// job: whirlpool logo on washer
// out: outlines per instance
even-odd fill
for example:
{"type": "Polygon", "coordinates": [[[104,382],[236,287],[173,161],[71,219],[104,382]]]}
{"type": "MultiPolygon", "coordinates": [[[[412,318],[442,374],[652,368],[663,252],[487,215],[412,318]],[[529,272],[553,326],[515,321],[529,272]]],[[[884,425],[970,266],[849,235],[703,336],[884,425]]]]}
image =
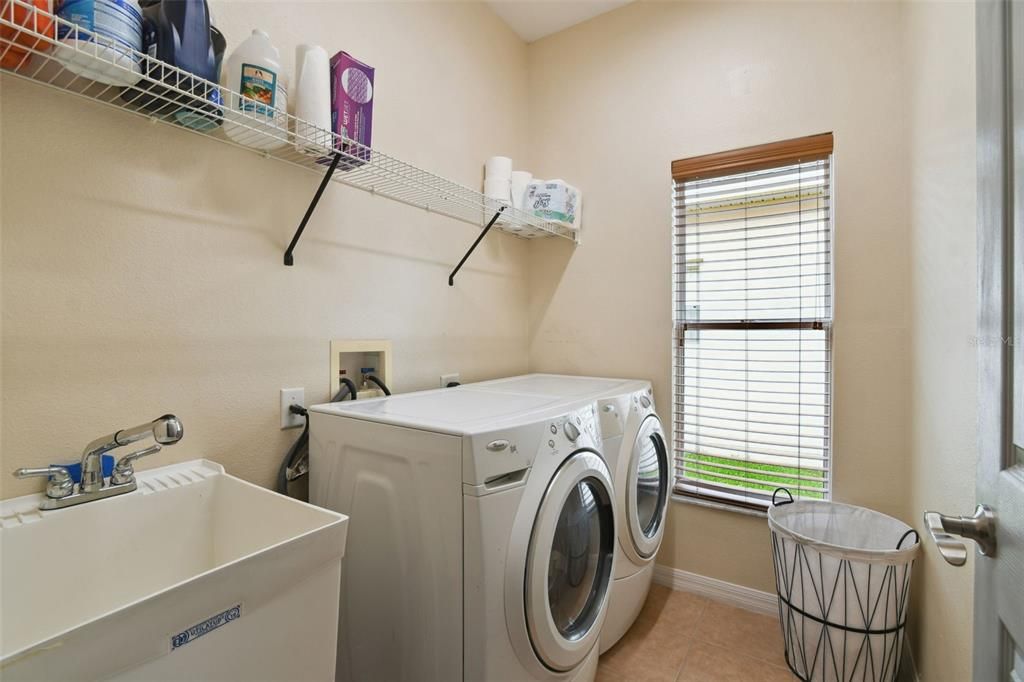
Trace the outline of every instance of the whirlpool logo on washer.
{"type": "Polygon", "coordinates": [[[170,637],[170,647],[173,651],[215,630],[236,620],[241,617],[242,604],[239,603],[192,626],[170,637]]]}

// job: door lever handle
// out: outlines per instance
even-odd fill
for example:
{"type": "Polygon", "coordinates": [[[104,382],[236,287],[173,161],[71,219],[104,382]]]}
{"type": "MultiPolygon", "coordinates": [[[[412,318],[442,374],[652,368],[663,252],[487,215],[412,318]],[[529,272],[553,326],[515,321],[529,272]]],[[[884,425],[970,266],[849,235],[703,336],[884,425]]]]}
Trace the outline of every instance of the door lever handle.
{"type": "Polygon", "coordinates": [[[986,505],[979,504],[973,516],[949,516],[928,510],[924,515],[924,521],[932,538],[944,559],[953,566],[963,566],[967,559],[967,548],[959,538],[966,538],[974,541],[982,555],[991,557],[995,555],[996,549],[995,515],[992,509],[986,505]]]}

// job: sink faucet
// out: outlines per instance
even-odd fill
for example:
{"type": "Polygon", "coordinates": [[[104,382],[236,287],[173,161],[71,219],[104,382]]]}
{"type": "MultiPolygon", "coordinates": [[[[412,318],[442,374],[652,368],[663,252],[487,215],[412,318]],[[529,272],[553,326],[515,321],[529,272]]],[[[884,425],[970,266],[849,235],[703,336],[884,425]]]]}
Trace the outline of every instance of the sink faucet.
{"type": "Polygon", "coordinates": [[[133,491],[137,488],[132,464],[138,459],[160,451],[163,445],[173,445],[183,438],[183,428],[179,419],[171,414],[166,414],[150,422],[134,427],[117,431],[92,441],[84,449],[81,460],[81,480],[77,486],[73,485],[67,469],[59,466],[19,469],[12,473],[17,478],[44,476],[48,478],[46,496],[40,506],[42,510],[58,509],[133,491]],[[104,479],[102,463],[103,455],[111,450],[140,440],[151,435],[156,444],[124,456],[117,463],[108,482],[104,479]]]}
{"type": "Polygon", "coordinates": [[[81,476],[80,491],[84,493],[94,493],[104,486],[102,463],[102,456],[111,450],[137,441],[151,435],[158,445],[169,445],[177,443],[183,437],[183,428],[180,421],[174,415],[166,414],[150,422],[127,429],[123,429],[96,439],[85,447],[81,460],[81,476]]]}

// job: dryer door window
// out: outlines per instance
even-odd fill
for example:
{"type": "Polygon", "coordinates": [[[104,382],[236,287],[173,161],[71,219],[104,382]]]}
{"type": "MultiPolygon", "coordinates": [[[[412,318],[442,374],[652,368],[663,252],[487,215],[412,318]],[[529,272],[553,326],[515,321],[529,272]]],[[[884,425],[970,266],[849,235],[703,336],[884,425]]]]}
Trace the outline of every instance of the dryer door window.
{"type": "Polygon", "coordinates": [[[544,665],[556,671],[569,670],[583,660],[596,643],[603,618],[611,581],[615,531],[610,476],[601,457],[591,450],[580,450],[566,459],[552,479],[539,509],[531,537],[526,576],[526,611],[529,634],[535,652],[544,665]]]}
{"type": "Polygon", "coordinates": [[[667,449],[659,420],[653,414],[642,423],[634,444],[631,477],[632,496],[630,525],[636,549],[644,556],[650,556],[657,548],[657,538],[663,522],[670,485],[670,465],[667,449]]]}

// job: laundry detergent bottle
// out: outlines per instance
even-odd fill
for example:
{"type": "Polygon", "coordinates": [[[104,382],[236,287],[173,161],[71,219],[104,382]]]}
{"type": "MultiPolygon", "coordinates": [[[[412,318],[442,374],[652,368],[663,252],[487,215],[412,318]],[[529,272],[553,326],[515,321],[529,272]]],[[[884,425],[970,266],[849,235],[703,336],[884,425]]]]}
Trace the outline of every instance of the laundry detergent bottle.
{"type": "MultiPolygon", "coordinates": [[[[210,131],[221,125],[223,118],[222,98],[220,86],[212,85],[201,88],[205,95],[205,100],[202,106],[189,105],[178,110],[175,114],[175,118],[178,123],[186,127],[202,131],[210,131]]],[[[226,40],[221,32],[211,23],[209,28],[210,46],[214,57],[213,68],[209,80],[215,84],[220,82],[220,71],[224,52],[226,48],[226,40]]]]}
{"type": "Polygon", "coordinates": [[[120,97],[131,104],[168,117],[173,116],[190,127],[205,128],[205,125],[190,125],[192,119],[208,119],[210,128],[218,125],[221,116],[219,87],[208,85],[219,81],[214,37],[222,37],[211,24],[211,17],[206,0],[142,0],[143,14],[143,48],[150,58],[145,63],[143,68],[148,78],[146,88],[125,88],[120,97]],[[165,82],[167,88],[148,81],[165,82]]]}
{"type": "Polygon", "coordinates": [[[32,58],[32,51],[45,52],[49,50],[55,35],[55,24],[51,8],[52,0],[26,0],[24,4],[12,3],[8,0],[0,6],[0,18],[5,22],[0,28],[0,66],[7,69],[15,69],[28,63],[32,58]],[[46,40],[35,38],[40,34],[44,36],[46,40]]]}
{"type": "Polygon", "coordinates": [[[222,82],[225,87],[224,131],[232,141],[254,148],[267,150],[280,147],[288,143],[287,116],[287,78],[282,69],[278,50],[273,46],[267,33],[257,29],[231,53],[222,70],[222,82]]]}
{"type": "Polygon", "coordinates": [[[54,57],[73,73],[108,85],[129,86],[138,82],[142,74],[140,52],[142,48],[142,11],[138,0],[59,0],[56,5],[56,15],[63,21],[58,24],[57,33],[58,44],[54,47],[54,57]]]}

